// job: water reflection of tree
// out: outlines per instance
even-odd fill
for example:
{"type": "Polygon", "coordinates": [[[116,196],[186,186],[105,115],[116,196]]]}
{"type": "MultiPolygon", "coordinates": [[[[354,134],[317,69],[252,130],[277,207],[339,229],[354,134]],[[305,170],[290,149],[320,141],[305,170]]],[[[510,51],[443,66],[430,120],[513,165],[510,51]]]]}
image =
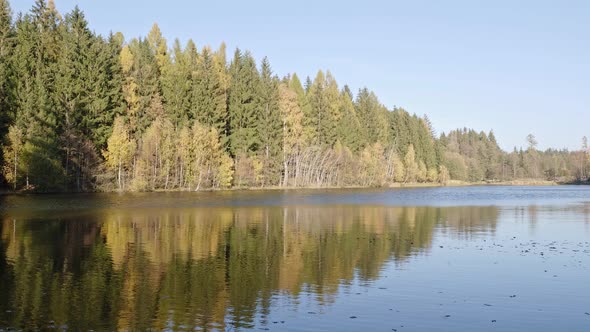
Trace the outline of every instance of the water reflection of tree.
{"type": "Polygon", "coordinates": [[[10,300],[11,308],[0,311],[0,324],[31,328],[41,328],[53,321],[59,326],[64,324],[73,329],[105,328],[110,329],[195,329],[251,328],[257,315],[268,316],[276,293],[287,293],[295,300],[304,292],[312,292],[319,303],[329,303],[334,300],[339,288],[357,278],[366,281],[376,280],[385,263],[389,261],[402,262],[415,254],[430,248],[434,230],[438,226],[464,233],[483,227],[494,229],[498,211],[494,208],[463,207],[457,208],[337,206],[303,206],[299,207],[261,207],[155,210],[119,210],[95,213],[90,216],[67,216],[56,220],[33,221],[25,215],[16,225],[16,238],[13,234],[11,219],[0,223],[2,240],[0,244],[0,296],[10,300]]]}

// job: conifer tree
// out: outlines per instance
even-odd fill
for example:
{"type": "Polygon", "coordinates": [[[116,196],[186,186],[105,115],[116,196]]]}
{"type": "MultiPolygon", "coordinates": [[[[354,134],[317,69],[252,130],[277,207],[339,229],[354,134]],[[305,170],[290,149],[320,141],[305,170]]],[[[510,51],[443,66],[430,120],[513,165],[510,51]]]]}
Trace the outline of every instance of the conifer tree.
{"type": "MultiPolygon", "coordinates": [[[[12,57],[14,49],[14,33],[12,23],[12,15],[8,0],[0,0],[0,147],[8,143],[5,136],[8,132],[9,127],[14,119],[14,74],[12,62],[12,57]]],[[[4,161],[3,155],[0,151],[0,166],[4,161]]],[[[0,175],[0,185],[2,185],[3,179],[0,175]]]]}
{"type": "Polygon", "coordinates": [[[329,72],[325,75],[322,71],[319,71],[313,83],[309,89],[308,96],[310,102],[312,114],[307,125],[314,128],[312,132],[313,134],[312,139],[315,144],[332,146],[336,141],[337,136],[336,125],[339,118],[339,93],[337,85],[333,77],[329,72]]]}
{"type": "Polygon", "coordinates": [[[171,120],[177,129],[188,125],[189,116],[192,99],[193,82],[192,77],[193,73],[196,69],[196,65],[188,54],[182,48],[178,39],[174,41],[171,60],[166,62],[161,68],[161,75],[160,79],[161,83],[164,106],[167,115],[171,120]]]}
{"type": "Polygon", "coordinates": [[[91,64],[89,81],[90,85],[90,101],[88,105],[87,104],[90,115],[84,127],[86,131],[90,133],[90,137],[99,151],[106,147],[106,142],[112,131],[114,120],[117,116],[123,114],[124,108],[123,89],[123,76],[121,64],[119,60],[119,56],[122,46],[122,35],[110,34],[105,41],[102,37],[96,38],[92,46],[92,52],[95,62],[91,64]]]}
{"type": "Polygon", "coordinates": [[[386,144],[390,142],[389,128],[389,124],[387,116],[387,110],[383,107],[374,93],[369,91],[366,87],[359,91],[355,104],[356,109],[361,125],[366,131],[368,141],[373,143],[378,141],[386,144]]]}
{"type": "Polygon", "coordinates": [[[248,52],[244,54],[237,48],[230,66],[231,82],[229,93],[229,126],[230,130],[229,143],[231,153],[234,157],[240,154],[250,154],[259,151],[261,144],[257,126],[258,126],[260,113],[260,97],[258,94],[260,82],[260,77],[254,60],[248,52]]]}
{"type": "Polygon", "coordinates": [[[192,117],[201,123],[207,126],[216,128],[218,132],[225,136],[227,121],[226,93],[224,89],[220,74],[215,64],[214,56],[208,47],[204,47],[198,59],[197,70],[194,76],[191,107],[192,117]]]}
{"type": "Polygon", "coordinates": [[[258,131],[257,133],[261,142],[261,152],[264,172],[262,185],[278,185],[281,178],[281,171],[283,164],[281,151],[282,131],[281,115],[279,107],[279,100],[278,79],[272,73],[268,59],[264,58],[261,64],[261,75],[259,88],[260,104],[261,107],[257,127],[258,131]]]}
{"type": "Polygon", "coordinates": [[[159,72],[156,58],[147,39],[133,39],[129,44],[122,48],[121,61],[125,78],[125,87],[123,89],[127,106],[127,115],[130,120],[130,127],[133,137],[139,139],[149,124],[157,118],[163,110],[159,106],[161,103],[161,95],[159,81],[159,72]]]}
{"type": "Polygon", "coordinates": [[[343,144],[351,149],[352,151],[357,152],[363,147],[367,145],[367,140],[365,128],[361,124],[357,115],[357,111],[355,108],[351,92],[346,85],[345,88],[340,95],[340,111],[341,115],[338,122],[338,140],[343,144]]]}
{"type": "Polygon", "coordinates": [[[47,3],[37,0],[30,14],[20,17],[16,23],[14,56],[15,92],[15,105],[16,109],[15,120],[16,128],[22,131],[23,135],[22,161],[23,173],[25,179],[24,184],[27,188],[42,191],[55,191],[64,189],[64,170],[61,163],[62,157],[60,149],[60,134],[63,122],[63,113],[57,105],[54,85],[57,67],[57,58],[59,54],[61,45],[59,41],[59,26],[61,19],[52,2],[47,3]]]}
{"type": "Polygon", "coordinates": [[[298,74],[293,74],[289,81],[289,88],[296,93],[297,97],[298,105],[301,111],[303,116],[303,120],[302,125],[304,129],[304,134],[309,143],[312,143],[312,138],[314,137],[313,130],[314,128],[312,118],[313,120],[311,105],[309,102],[308,96],[306,94],[306,89],[302,85],[297,75],[298,74]]]}

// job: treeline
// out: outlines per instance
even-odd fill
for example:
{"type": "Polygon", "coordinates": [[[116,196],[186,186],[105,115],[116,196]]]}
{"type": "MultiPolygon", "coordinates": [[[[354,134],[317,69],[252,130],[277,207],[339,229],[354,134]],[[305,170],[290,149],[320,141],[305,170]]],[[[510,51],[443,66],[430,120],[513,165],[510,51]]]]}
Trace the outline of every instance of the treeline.
{"type": "Polygon", "coordinates": [[[545,151],[540,151],[536,148],[538,143],[535,137],[530,133],[526,138],[527,146],[526,150],[514,148],[513,152],[507,153],[499,148],[493,132],[486,133],[465,129],[460,129],[441,135],[439,141],[444,152],[443,161],[449,171],[451,178],[459,180],[475,182],[480,181],[501,181],[519,179],[542,179],[551,181],[572,182],[582,182],[587,181],[589,176],[590,154],[586,137],[582,138],[582,148],[578,151],[574,151],[549,149],[545,151]]]}
{"type": "Polygon", "coordinates": [[[56,10],[52,1],[37,0],[29,13],[13,18],[7,0],[0,0],[0,128],[3,183],[14,190],[62,191],[115,190],[196,190],[214,188],[288,186],[380,186],[398,182],[446,182],[450,179],[477,181],[525,177],[572,176],[572,154],[566,151],[503,153],[492,136],[463,131],[452,132],[437,138],[427,117],[412,115],[401,108],[387,109],[374,93],[364,87],[355,94],[345,85],[340,87],[330,72],[319,71],[313,80],[308,77],[302,82],[296,74],[280,78],[273,73],[269,61],[265,57],[259,65],[248,51],[237,50],[227,60],[225,44],[214,50],[206,46],[199,49],[191,39],[184,46],[176,39],[170,47],[156,24],[146,37],[127,40],[119,33],[104,37],[91,32],[82,12],[77,8],[62,17],[56,10]]]}

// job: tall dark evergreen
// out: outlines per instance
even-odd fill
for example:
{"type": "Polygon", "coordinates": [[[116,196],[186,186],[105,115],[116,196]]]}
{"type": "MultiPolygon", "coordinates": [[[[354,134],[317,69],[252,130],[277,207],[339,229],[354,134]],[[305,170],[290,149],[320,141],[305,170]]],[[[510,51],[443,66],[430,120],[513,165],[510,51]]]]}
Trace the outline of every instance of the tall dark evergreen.
{"type": "Polygon", "coordinates": [[[388,117],[388,111],[379,101],[376,95],[368,90],[367,88],[363,88],[359,92],[356,99],[355,105],[358,116],[362,126],[366,131],[367,138],[371,143],[380,142],[383,144],[387,144],[391,142],[391,138],[388,117]]]}
{"type": "MultiPolygon", "coordinates": [[[[14,119],[14,77],[14,72],[12,62],[12,58],[14,47],[15,37],[12,22],[12,15],[8,0],[0,0],[0,147],[7,144],[7,140],[6,136],[9,128],[14,119]]],[[[0,165],[4,165],[4,158],[2,150],[0,148],[0,165]]],[[[0,172],[0,187],[4,182],[4,176],[0,172]]]]}
{"type": "Polygon", "coordinates": [[[306,125],[312,127],[313,142],[318,145],[331,146],[337,141],[337,132],[336,127],[339,116],[339,91],[335,80],[330,72],[324,73],[320,70],[315,79],[309,88],[308,97],[311,107],[311,117],[307,118],[306,125]]]}
{"type": "Polygon", "coordinates": [[[124,110],[124,105],[123,92],[122,88],[124,80],[121,64],[119,60],[119,56],[122,50],[123,36],[111,33],[106,40],[99,36],[95,41],[92,48],[96,57],[96,62],[94,66],[95,79],[90,79],[92,87],[93,97],[89,109],[92,116],[88,124],[91,133],[92,139],[99,149],[104,149],[108,138],[112,133],[112,129],[116,116],[123,114],[124,110]]]}
{"type": "Polygon", "coordinates": [[[258,94],[260,83],[260,78],[255,61],[249,52],[242,54],[241,50],[236,50],[230,66],[231,84],[229,91],[229,126],[230,130],[229,143],[231,153],[235,156],[241,153],[247,154],[259,151],[261,146],[261,141],[258,133],[258,128],[260,112],[260,97],[258,94]]]}
{"type": "Polygon", "coordinates": [[[278,92],[279,81],[277,77],[273,75],[268,58],[263,58],[261,65],[261,76],[259,88],[260,106],[259,122],[257,126],[259,136],[261,141],[260,154],[262,154],[264,175],[263,180],[263,185],[277,185],[281,177],[281,169],[283,162],[281,159],[282,155],[282,134],[283,126],[279,106],[279,90],[278,92]]]}
{"type": "Polygon", "coordinates": [[[63,130],[63,122],[64,114],[58,106],[55,86],[58,57],[62,46],[59,30],[61,19],[52,2],[46,3],[41,0],[37,0],[30,14],[21,17],[16,23],[15,71],[16,81],[16,107],[15,126],[21,133],[22,142],[17,143],[23,147],[17,162],[17,175],[14,181],[21,186],[42,191],[60,190],[64,189],[64,169],[62,163],[63,153],[60,142],[60,135],[63,130]]]}
{"type": "Polygon", "coordinates": [[[194,75],[191,109],[192,117],[201,123],[214,128],[225,138],[228,118],[225,92],[215,64],[212,52],[208,47],[204,47],[199,57],[196,71],[194,75]]]}
{"type": "Polygon", "coordinates": [[[193,73],[196,69],[196,55],[194,61],[188,53],[194,51],[196,54],[196,47],[187,47],[185,52],[182,48],[180,42],[177,38],[173,45],[171,60],[169,64],[162,68],[161,78],[162,94],[166,113],[177,129],[188,124],[189,115],[192,102],[193,81],[192,77],[193,73]]]}
{"type": "Polygon", "coordinates": [[[341,117],[338,122],[338,140],[345,146],[349,147],[352,151],[356,152],[360,151],[363,147],[367,146],[368,142],[366,128],[362,126],[358,116],[355,107],[352,94],[348,86],[345,86],[340,95],[340,103],[339,101],[341,117]]]}
{"type": "Polygon", "coordinates": [[[131,130],[134,136],[138,138],[143,134],[152,121],[164,114],[159,81],[159,71],[156,56],[153,52],[147,39],[142,38],[138,39],[133,39],[129,44],[124,46],[122,50],[121,57],[125,82],[123,89],[127,106],[127,116],[130,122],[131,130]]]}

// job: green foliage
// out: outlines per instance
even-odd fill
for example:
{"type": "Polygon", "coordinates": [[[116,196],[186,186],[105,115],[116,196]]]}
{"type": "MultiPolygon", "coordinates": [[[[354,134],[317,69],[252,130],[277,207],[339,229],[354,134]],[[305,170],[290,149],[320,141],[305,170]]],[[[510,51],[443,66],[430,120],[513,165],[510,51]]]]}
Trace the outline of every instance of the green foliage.
{"type": "Polygon", "coordinates": [[[321,71],[319,71],[313,83],[310,87],[307,95],[310,103],[310,108],[311,112],[306,119],[306,125],[311,128],[311,138],[313,143],[320,146],[332,146],[337,141],[337,132],[336,128],[340,115],[340,108],[338,104],[339,100],[339,93],[337,83],[329,71],[326,75],[321,71]]]}
{"type": "Polygon", "coordinates": [[[193,71],[196,71],[196,49],[190,41],[185,50],[182,49],[178,38],[174,43],[171,59],[164,64],[161,68],[161,73],[160,82],[162,89],[162,95],[166,114],[171,120],[176,128],[188,125],[188,121],[191,107],[193,83],[192,76],[193,71]],[[195,54],[191,54],[194,50],[195,54]]]}
{"type": "Polygon", "coordinates": [[[352,151],[357,152],[363,147],[368,144],[367,134],[365,129],[359,119],[350,91],[345,86],[345,90],[342,91],[340,95],[340,113],[341,115],[338,122],[337,135],[340,142],[351,149],[352,151]]]}
{"type": "MultiPolygon", "coordinates": [[[[10,125],[14,118],[14,70],[12,62],[12,57],[14,50],[14,31],[12,23],[12,16],[9,4],[7,0],[0,0],[0,147],[8,142],[6,136],[10,125]]],[[[0,151],[0,166],[5,162],[4,154],[0,151]]],[[[2,176],[0,174],[0,187],[3,182],[2,176]]]]}
{"type": "Polygon", "coordinates": [[[391,144],[391,131],[388,119],[388,111],[379,101],[376,95],[368,90],[367,88],[364,88],[359,91],[355,104],[356,112],[360,121],[361,126],[366,133],[366,138],[370,143],[379,142],[387,144],[391,144]]]}
{"type": "Polygon", "coordinates": [[[279,81],[272,73],[268,59],[264,58],[261,65],[261,70],[260,89],[259,93],[260,99],[260,108],[259,121],[257,125],[257,135],[260,137],[261,147],[260,153],[263,164],[263,177],[262,186],[273,185],[278,185],[281,179],[281,172],[283,165],[281,158],[283,157],[281,152],[282,148],[282,144],[276,144],[283,140],[283,125],[281,117],[281,111],[279,107],[279,81]]]}
{"type": "Polygon", "coordinates": [[[153,52],[147,39],[133,39],[129,44],[124,46],[121,53],[121,60],[125,82],[123,89],[126,103],[127,113],[126,115],[129,119],[130,129],[134,138],[138,139],[152,122],[158,117],[163,115],[164,111],[162,106],[159,79],[159,71],[156,56],[153,52]]]}
{"type": "Polygon", "coordinates": [[[229,126],[230,130],[229,143],[230,151],[234,157],[242,153],[251,154],[260,150],[261,140],[258,134],[258,128],[260,112],[260,97],[258,94],[260,83],[260,76],[256,67],[255,61],[249,52],[242,54],[240,50],[236,50],[230,67],[231,83],[229,90],[229,126]]]}
{"type": "Polygon", "coordinates": [[[225,92],[222,81],[222,77],[219,74],[210,49],[206,46],[202,51],[199,57],[196,70],[193,77],[191,108],[192,118],[203,124],[216,128],[218,132],[225,136],[228,118],[225,92]]]}

